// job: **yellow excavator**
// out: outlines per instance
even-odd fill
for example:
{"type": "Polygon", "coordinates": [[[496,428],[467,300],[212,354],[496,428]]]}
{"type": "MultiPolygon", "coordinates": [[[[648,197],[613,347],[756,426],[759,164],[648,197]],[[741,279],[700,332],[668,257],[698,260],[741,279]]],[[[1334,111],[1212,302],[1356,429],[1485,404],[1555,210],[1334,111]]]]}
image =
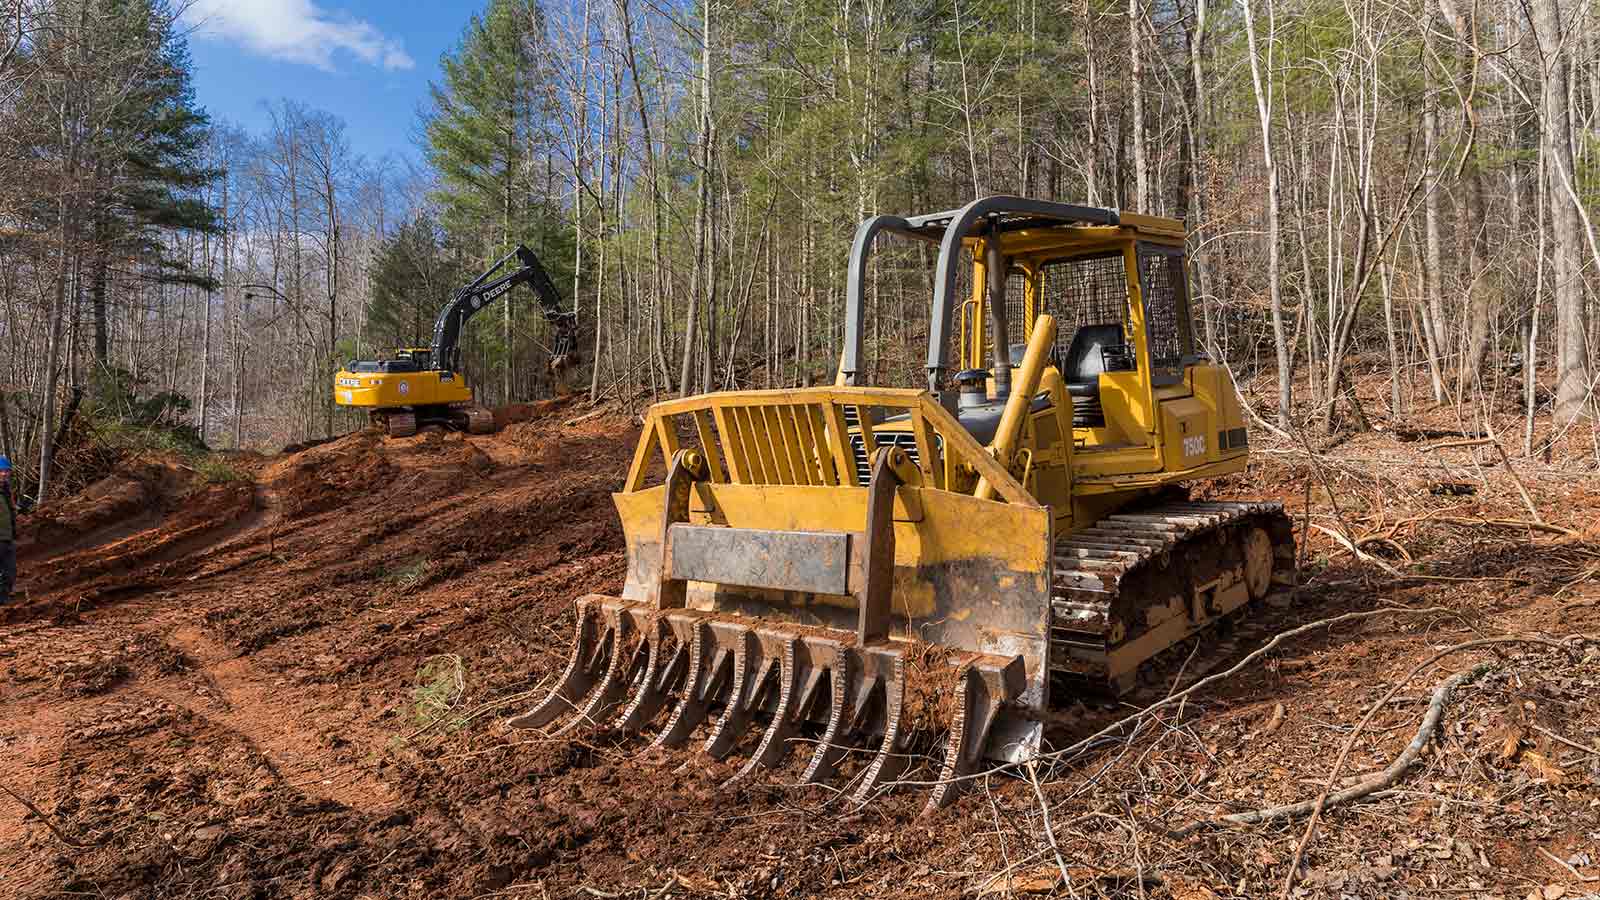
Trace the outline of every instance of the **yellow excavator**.
{"type": "Polygon", "coordinates": [[[393,437],[413,436],[419,427],[434,425],[480,434],[495,430],[492,412],[474,403],[472,390],[461,373],[459,342],[464,322],[521,283],[531,285],[554,335],[550,371],[558,375],[577,362],[577,311],[564,309],[558,291],[532,250],[520,245],[468,285],[455,292],[436,320],[432,347],[399,349],[390,360],[352,360],[335,376],[334,401],[339,405],[369,409],[373,421],[393,437]],[[520,264],[505,275],[494,277],[515,259],[520,264]]]}
{"type": "Polygon", "coordinates": [[[783,778],[814,784],[854,764],[852,798],[862,803],[894,784],[919,754],[933,759],[927,810],[946,805],[981,761],[1020,762],[1040,752],[1045,713],[1088,694],[1125,693],[1158,656],[1252,607],[1294,566],[1292,525],[1277,502],[1190,500],[1183,484],[1245,470],[1250,441],[1228,371],[1199,352],[1192,333],[1182,221],[1009,196],[990,196],[951,211],[906,218],[881,214],[859,225],[849,265],[845,337],[836,384],[822,388],[717,393],[658,403],[650,409],[626,482],[614,497],[626,539],[628,566],[622,595],[580,598],[570,660],[550,696],[509,723],[518,728],[656,730],[651,746],[674,747],[699,739],[710,758],[736,760],[730,788],[804,747],[803,766],[783,778]],[[871,256],[881,235],[937,246],[925,387],[874,386],[863,348],[871,256]]]}

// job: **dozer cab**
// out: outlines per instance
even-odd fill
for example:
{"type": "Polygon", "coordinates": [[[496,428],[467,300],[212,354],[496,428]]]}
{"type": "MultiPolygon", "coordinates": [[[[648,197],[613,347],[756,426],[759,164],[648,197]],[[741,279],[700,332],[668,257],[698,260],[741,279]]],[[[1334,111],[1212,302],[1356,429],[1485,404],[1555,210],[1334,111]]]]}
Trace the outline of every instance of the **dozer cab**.
{"type": "Polygon", "coordinates": [[[711,758],[736,762],[729,786],[794,757],[787,781],[813,784],[852,766],[850,796],[862,803],[900,779],[933,785],[928,810],[947,804],[983,759],[1020,762],[1039,752],[1044,712],[1086,693],[1126,692],[1149,661],[1263,597],[1294,560],[1292,527],[1276,502],[1191,502],[1181,484],[1244,470],[1249,438],[1230,377],[1194,348],[1181,221],[1004,196],[980,199],[961,209],[909,218],[877,216],[859,226],[850,260],[845,340],[836,385],[812,389],[726,392],[658,403],[650,409],[626,482],[614,498],[626,537],[628,570],[621,597],[590,595],[579,600],[571,658],[553,692],[512,726],[656,731],[651,746],[673,747],[699,740],[711,758]],[[925,388],[870,385],[862,347],[870,257],[881,234],[937,245],[925,388]],[[920,755],[935,760],[931,773],[912,779],[903,772],[920,755]]]}
{"type": "Polygon", "coordinates": [[[494,431],[494,414],[474,402],[472,389],[462,374],[459,343],[465,321],[520,284],[528,284],[536,292],[542,312],[554,331],[550,371],[558,376],[577,361],[577,312],[563,309],[560,295],[539,260],[527,247],[520,245],[468,285],[456,291],[437,317],[431,347],[398,349],[390,360],[352,360],[335,376],[334,397],[336,404],[368,409],[371,420],[393,438],[414,435],[419,427],[440,426],[480,434],[494,431]],[[494,276],[514,260],[520,264],[499,278],[494,276]]]}

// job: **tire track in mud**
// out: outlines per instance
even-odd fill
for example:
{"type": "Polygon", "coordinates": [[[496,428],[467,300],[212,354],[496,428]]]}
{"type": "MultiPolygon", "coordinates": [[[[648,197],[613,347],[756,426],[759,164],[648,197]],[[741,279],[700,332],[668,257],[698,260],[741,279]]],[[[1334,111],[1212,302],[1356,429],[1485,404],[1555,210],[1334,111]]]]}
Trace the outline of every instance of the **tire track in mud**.
{"type": "Polygon", "coordinates": [[[284,676],[258,666],[251,657],[238,655],[195,625],[183,625],[168,632],[168,641],[196,663],[195,671],[206,687],[203,694],[181,680],[171,679],[150,687],[151,693],[241,735],[268,760],[284,782],[306,794],[364,811],[385,810],[399,802],[392,787],[374,774],[366,761],[384,752],[382,736],[370,733],[360,722],[360,704],[338,703],[337,687],[299,685],[289,689],[284,676]],[[343,719],[338,730],[308,731],[307,722],[327,723],[330,718],[343,719]]]}

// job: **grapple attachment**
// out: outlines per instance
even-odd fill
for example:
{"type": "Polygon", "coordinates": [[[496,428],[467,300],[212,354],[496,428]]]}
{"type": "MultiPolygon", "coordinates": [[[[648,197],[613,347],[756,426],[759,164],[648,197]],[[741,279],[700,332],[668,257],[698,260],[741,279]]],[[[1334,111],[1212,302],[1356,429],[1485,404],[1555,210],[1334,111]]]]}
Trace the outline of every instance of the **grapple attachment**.
{"type": "MultiPolygon", "coordinates": [[[[1050,519],[989,456],[974,466],[1010,493],[1010,504],[937,489],[930,453],[917,460],[898,446],[876,447],[863,467],[847,442],[842,410],[831,391],[822,396],[788,393],[755,403],[708,399],[701,450],[680,449],[659,406],[639,457],[659,446],[672,454],[665,485],[641,489],[634,476],[616,499],[628,540],[630,573],[623,597],[591,595],[579,600],[571,655],[559,682],[541,703],[509,724],[519,728],[590,729],[649,735],[649,750],[699,745],[730,789],[771,768],[782,783],[819,784],[838,778],[851,802],[863,803],[898,783],[931,784],[926,810],[947,805],[984,757],[1016,762],[1037,752],[1041,726],[1027,713],[1045,706],[1049,629],[1050,519]]],[[[949,433],[921,392],[899,392],[889,397],[930,420],[922,439],[946,453],[983,454],[952,420],[949,433]]]]}

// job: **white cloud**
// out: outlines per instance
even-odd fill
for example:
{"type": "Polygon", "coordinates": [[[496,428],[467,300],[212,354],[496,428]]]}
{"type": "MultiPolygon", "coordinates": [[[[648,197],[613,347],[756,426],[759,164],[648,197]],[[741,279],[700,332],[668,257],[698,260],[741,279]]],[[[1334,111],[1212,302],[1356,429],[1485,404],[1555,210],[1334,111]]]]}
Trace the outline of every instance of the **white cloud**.
{"type": "Polygon", "coordinates": [[[261,55],[329,70],[333,68],[333,56],[338,51],[349,52],[364,62],[388,69],[411,69],[415,65],[400,41],[385,35],[370,23],[346,15],[328,12],[309,0],[194,0],[184,10],[183,16],[201,36],[234,41],[261,55]]]}

